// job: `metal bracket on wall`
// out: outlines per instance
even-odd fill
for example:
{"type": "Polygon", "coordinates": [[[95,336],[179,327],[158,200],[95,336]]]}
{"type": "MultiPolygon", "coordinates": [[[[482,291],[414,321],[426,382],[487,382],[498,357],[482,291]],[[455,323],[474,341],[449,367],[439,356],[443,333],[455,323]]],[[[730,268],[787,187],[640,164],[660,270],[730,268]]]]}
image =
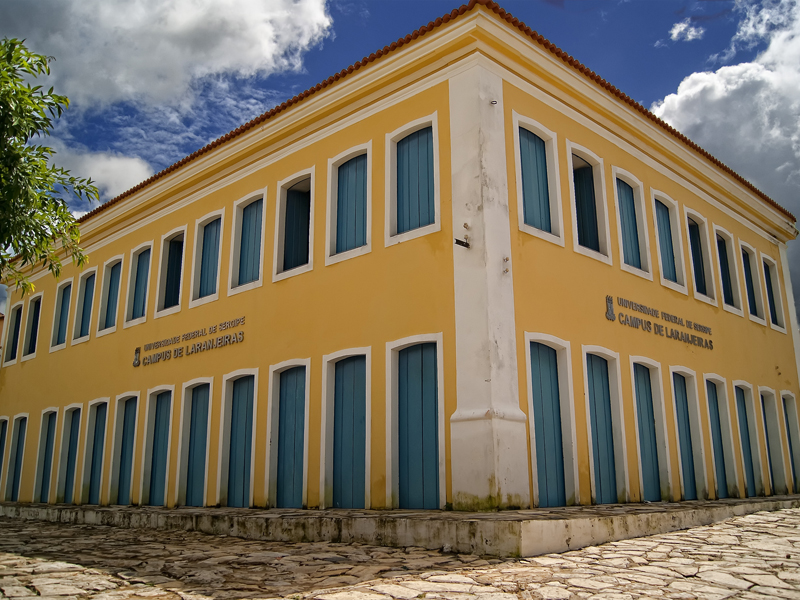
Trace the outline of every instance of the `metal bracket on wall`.
{"type": "Polygon", "coordinates": [[[470,245],[468,241],[455,238],[455,244],[466,248],[470,248],[470,245]]]}

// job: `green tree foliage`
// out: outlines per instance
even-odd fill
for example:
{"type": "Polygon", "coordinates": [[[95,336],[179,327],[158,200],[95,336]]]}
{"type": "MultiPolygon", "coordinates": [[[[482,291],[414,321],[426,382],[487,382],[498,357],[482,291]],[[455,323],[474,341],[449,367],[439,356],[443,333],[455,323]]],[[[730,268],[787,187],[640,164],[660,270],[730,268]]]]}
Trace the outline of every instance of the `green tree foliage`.
{"type": "Polygon", "coordinates": [[[59,118],[70,103],[68,98],[32,85],[25,80],[48,75],[50,58],[30,52],[21,40],[4,38],[0,43],[0,275],[4,282],[22,288],[24,293],[34,291],[28,276],[30,266],[41,264],[58,277],[62,265],[61,258],[69,257],[81,267],[88,260],[79,246],[80,236],[78,226],[67,205],[67,198],[72,196],[92,202],[98,200],[98,192],[91,179],[76,178],[65,169],[52,166],[51,158],[55,153],[50,147],[33,143],[50,134],[54,119],[59,118]]]}

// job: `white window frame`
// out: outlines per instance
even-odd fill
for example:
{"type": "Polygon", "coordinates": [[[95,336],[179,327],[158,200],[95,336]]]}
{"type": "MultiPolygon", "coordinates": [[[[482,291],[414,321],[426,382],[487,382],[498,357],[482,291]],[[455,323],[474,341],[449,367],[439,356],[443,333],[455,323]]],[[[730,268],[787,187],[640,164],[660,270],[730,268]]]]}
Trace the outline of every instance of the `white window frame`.
{"type": "Polygon", "coordinates": [[[634,414],[634,423],[639,481],[639,493],[640,501],[644,500],[643,468],[642,470],[638,407],[638,401],[636,395],[636,381],[634,364],[639,364],[647,368],[649,372],[655,427],[661,501],[677,501],[672,484],[672,469],[669,445],[669,436],[667,424],[667,413],[663,391],[663,381],[660,363],[652,359],[641,356],[629,356],[629,364],[634,414]]]}
{"type": "Polygon", "coordinates": [[[614,196],[620,266],[622,270],[650,281],[653,281],[653,273],[650,250],[650,237],[648,229],[648,221],[644,197],[644,187],[642,182],[631,173],[619,167],[612,165],[613,191],[614,196]],[[621,219],[621,212],[616,181],[618,179],[626,183],[633,189],[638,233],[638,240],[641,268],[637,268],[627,264],[624,259],[624,248],[621,219]]]}
{"type": "MultiPolygon", "coordinates": [[[[772,321],[769,311],[768,298],[765,308],[765,318],[770,328],[784,334],[787,334],[785,313],[780,280],[777,261],[770,256],[759,251],[760,260],[762,269],[769,268],[770,272],[777,315],[779,324],[775,325],[772,321]]],[[[766,295],[766,273],[763,273],[764,281],[764,289],[766,295]]]]}
{"type": "Polygon", "coordinates": [[[156,291],[156,301],[154,309],[154,319],[162,317],[180,312],[182,305],[182,293],[184,286],[186,249],[188,241],[187,236],[187,224],[170,231],[161,237],[159,261],[159,270],[156,291]],[[165,301],[166,287],[166,280],[168,267],[169,253],[169,243],[175,239],[182,236],[183,238],[183,244],[181,258],[179,296],[177,305],[167,308],[163,307],[165,301]]]}
{"type": "Polygon", "coordinates": [[[742,279],[745,290],[743,298],[743,310],[746,314],[749,320],[767,327],[768,309],[764,296],[764,288],[761,263],[758,252],[754,247],[740,239],[739,242],[739,248],[740,254],[746,251],[750,259],[751,272],[753,280],[754,289],[757,311],[757,315],[750,314],[749,299],[747,296],[746,281],[746,277],[744,273],[744,263],[742,266],[742,279]]]}
{"type": "Polygon", "coordinates": [[[416,335],[392,341],[386,343],[386,490],[386,508],[396,508],[399,500],[399,459],[397,426],[398,422],[398,401],[399,397],[398,380],[399,352],[408,347],[424,343],[436,343],[437,353],[438,426],[437,430],[439,459],[439,509],[445,509],[446,498],[445,423],[446,417],[444,400],[445,396],[443,341],[443,332],[416,335]]]}
{"type": "Polygon", "coordinates": [[[570,342],[548,334],[524,331],[526,359],[528,416],[530,440],[533,495],[533,505],[539,507],[539,497],[535,433],[533,422],[533,404],[531,358],[530,346],[533,341],[556,350],[560,401],[560,411],[562,434],[562,449],[564,461],[564,474],[566,505],[568,506],[580,504],[580,492],[577,437],[574,404],[574,391],[570,342]]]}
{"type": "MultiPolygon", "coordinates": [[[[788,420],[789,425],[786,437],[791,439],[792,445],[791,449],[796,470],[793,474],[793,484],[795,493],[798,493],[798,487],[800,483],[797,478],[800,474],[797,470],[800,466],[800,426],[798,423],[797,403],[795,394],[788,390],[782,390],[780,393],[782,404],[782,410],[788,412],[784,420],[788,420]]],[[[791,462],[789,465],[791,475],[791,462]]]]}
{"type": "Polygon", "coordinates": [[[24,341],[23,317],[24,317],[24,301],[20,300],[12,305],[8,310],[7,316],[4,320],[5,326],[4,338],[5,342],[0,350],[2,350],[3,367],[10,366],[15,364],[20,361],[22,352],[20,348],[24,341]],[[6,360],[8,353],[8,347],[10,343],[10,337],[12,334],[12,316],[17,309],[19,309],[19,314],[17,318],[20,320],[20,335],[17,341],[17,345],[15,358],[10,360],[6,360]]]}
{"type": "Polygon", "coordinates": [[[92,329],[91,325],[92,317],[95,313],[94,308],[94,303],[96,298],[97,284],[97,267],[92,267],[81,274],[78,279],[77,293],[73,294],[74,298],[74,302],[72,336],[70,343],[71,346],[86,342],[91,338],[92,329]],[[83,302],[86,286],[86,281],[93,273],[95,276],[95,281],[89,319],[88,333],[84,336],[78,338],[81,329],[82,309],[83,302]]]}
{"type": "Polygon", "coordinates": [[[184,506],[186,502],[188,475],[188,467],[192,398],[193,390],[197,387],[204,385],[209,385],[208,413],[207,418],[206,443],[204,480],[203,489],[203,506],[208,505],[209,462],[211,442],[214,377],[201,377],[183,383],[181,390],[180,422],[179,426],[177,475],[175,485],[175,505],[184,506]]]}
{"type": "MultiPolygon", "coordinates": [[[[739,498],[742,487],[736,460],[733,421],[731,413],[731,404],[728,394],[727,379],[715,373],[705,373],[702,378],[705,385],[709,382],[716,384],[718,402],[725,471],[728,486],[727,493],[729,498],[739,498]]],[[[711,452],[714,479],[715,497],[719,499],[719,483],[716,478],[716,458],[713,451],[713,439],[712,437],[711,452]]],[[[707,386],[705,392],[709,418],[709,432],[710,430],[710,406],[708,400],[707,386]]]]}
{"type": "Polygon", "coordinates": [[[587,360],[587,355],[592,354],[602,357],[608,362],[609,387],[612,419],[612,433],[615,452],[614,454],[617,496],[617,502],[630,502],[630,484],[624,412],[622,397],[622,386],[619,353],[600,346],[588,345],[581,345],[581,352],[583,367],[584,392],[587,433],[587,441],[589,452],[590,484],[592,504],[597,504],[597,498],[595,482],[595,468],[593,460],[593,446],[587,360]]]}
{"type": "MultiPolygon", "coordinates": [[[[72,419],[72,415],[75,410],[83,411],[83,404],[79,403],[73,403],[63,407],[64,415],[61,425],[60,446],[58,453],[59,459],[58,464],[56,484],[56,503],[63,503],[65,496],[66,476],[69,448],[69,439],[71,435],[72,419]]],[[[78,451],[81,441],[83,414],[81,411],[79,419],[77,435],[78,445],[76,448],[75,469],[73,484],[72,505],[76,504],[80,497],[80,481],[79,474],[80,462],[78,459],[78,451]]]]}
{"type": "Polygon", "coordinates": [[[608,207],[603,159],[585,147],[576,144],[567,139],[566,144],[569,185],[572,216],[573,248],[575,252],[613,266],[613,257],[611,247],[608,207]],[[577,211],[573,172],[573,153],[592,166],[594,183],[598,233],[600,251],[598,252],[580,245],[578,237],[577,211]]]}
{"type": "Polygon", "coordinates": [[[103,277],[100,301],[100,305],[98,311],[96,338],[115,332],[117,329],[120,316],[120,301],[122,297],[122,289],[124,273],[124,255],[120,254],[109,259],[103,263],[103,277]],[[119,288],[117,294],[116,318],[113,326],[105,329],[101,329],[102,325],[105,321],[110,282],[110,271],[118,262],[120,266],[119,288]]]}
{"type": "MultiPolygon", "coordinates": [[[[267,187],[256,190],[234,202],[232,212],[232,223],[227,291],[227,296],[231,296],[263,286],[264,272],[265,237],[267,206],[267,187]],[[240,285],[235,285],[239,278],[239,261],[240,255],[242,218],[243,210],[252,203],[262,199],[262,215],[259,261],[259,276],[256,280],[240,285]]],[[[223,243],[220,239],[220,249],[223,243]]]]}
{"type": "Polygon", "coordinates": [[[315,165],[309,168],[295,173],[277,183],[276,214],[273,259],[272,281],[277,282],[313,270],[314,229],[315,187],[315,165]],[[309,255],[308,263],[286,271],[282,270],[284,257],[285,221],[287,193],[290,188],[306,179],[310,179],[309,237],[308,251],[309,255]]]}
{"type": "Polygon", "coordinates": [[[321,417],[320,472],[320,509],[333,507],[334,431],[335,367],[340,360],[357,356],[366,356],[366,379],[365,383],[366,397],[365,418],[366,422],[365,441],[365,490],[364,505],[367,510],[371,508],[371,407],[372,400],[371,386],[371,346],[356,348],[351,348],[322,356],[322,396],[321,417]]]}
{"type": "Polygon", "coordinates": [[[778,408],[778,397],[774,389],[764,386],[758,386],[759,400],[763,403],[762,416],[766,416],[766,420],[763,424],[765,439],[765,447],[769,451],[769,455],[772,459],[772,475],[770,479],[770,489],[773,495],[778,494],[784,495],[789,493],[788,485],[791,475],[791,468],[787,466],[787,457],[784,448],[782,432],[784,428],[783,419],[783,410],[778,408]],[[777,435],[769,436],[769,444],[767,445],[768,422],[773,430],[777,435]]]}
{"type": "Polygon", "coordinates": [[[123,330],[147,321],[147,306],[149,306],[149,293],[153,276],[153,264],[154,244],[152,240],[133,248],[130,255],[128,282],[126,293],[125,313],[123,319],[123,330]],[[138,257],[143,251],[150,249],[150,254],[148,266],[148,277],[145,292],[144,306],[145,308],[143,317],[133,319],[132,317],[135,289],[135,284],[138,268],[138,257]]]}
{"type": "Polygon", "coordinates": [[[70,287],[70,298],[67,309],[65,333],[65,341],[61,344],[56,344],[59,322],[59,318],[62,305],[62,290],[68,285],[72,286],[74,277],[70,277],[59,282],[56,289],[52,323],[50,344],[49,351],[50,353],[65,349],[69,340],[69,321],[71,314],[71,301],[74,288],[70,287]]]}
{"type": "Polygon", "coordinates": [[[152,460],[152,455],[154,439],[155,416],[155,409],[157,397],[160,393],[170,392],[170,403],[167,450],[164,489],[164,506],[170,506],[169,490],[170,492],[169,480],[171,468],[171,453],[173,434],[172,436],[175,401],[175,385],[162,385],[147,390],[146,399],[141,470],[140,472],[139,505],[149,505],[149,492],[151,480],[152,460]]]}
{"type": "Polygon", "coordinates": [[[225,220],[225,208],[206,214],[195,221],[194,248],[192,260],[189,307],[190,309],[218,300],[220,292],[221,261],[225,220]],[[204,227],[216,219],[220,219],[219,240],[217,258],[217,267],[216,292],[205,297],[199,298],[202,263],[202,258],[204,239],[204,227]]]}
{"type": "MultiPolygon", "coordinates": [[[[25,412],[16,414],[10,421],[10,427],[7,431],[7,436],[10,441],[8,456],[5,469],[3,475],[5,479],[5,486],[2,497],[5,501],[10,502],[11,491],[10,487],[13,483],[13,478],[10,478],[12,462],[12,457],[16,454],[16,450],[18,445],[18,423],[22,418],[26,419],[26,429],[25,440],[23,443],[23,451],[21,465],[25,465],[25,452],[27,448],[30,431],[30,417],[29,413],[25,412]]],[[[22,485],[22,478],[20,475],[20,492],[19,497],[21,497],[22,485]]],[[[18,502],[25,502],[18,498],[18,502]]]]}
{"type": "MultiPolygon", "coordinates": [[[[130,496],[130,505],[138,504],[141,500],[134,497],[134,483],[136,476],[137,441],[140,416],[140,391],[130,391],[116,396],[114,404],[114,424],[111,442],[111,470],[107,490],[108,505],[118,505],[118,491],[120,464],[120,455],[122,444],[124,421],[124,402],[132,398],[136,398],[136,412],[134,424],[134,437],[131,468],[130,496]]],[[[111,417],[107,412],[107,428],[111,417]]]]}
{"type": "Polygon", "coordinates": [[[650,188],[651,196],[651,203],[657,251],[660,280],[663,286],[688,296],[688,289],[686,281],[686,275],[682,237],[682,228],[680,224],[680,211],[678,203],[663,192],[650,188]],[[669,211],[673,251],[677,282],[666,279],[663,272],[663,259],[661,252],[657,215],[656,201],[659,201],[667,207],[669,211]]]}
{"type": "Polygon", "coordinates": [[[676,447],[678,454],[678,469],[680,477],[680,499],[685,500],[685,479],[680,458],[680,444],[677,415],[677,401],[674,377],[675,373],[681,375],[686,379],[686,387],[691,444],[694,467],[697,496],[697,500],[701,501],[709,499],[708,475],[706,467],[706,448],[704,440],[702,414],[708,414],[708,406],[703,410],[700,405],[700,398],[697,387],[697,376],[695,371],[684,366],[670,366],[669,371],[672,396],[672,408],[676,447]]]}
{"type": "MultiPolygon", "coordinates": [[[[734,403],[737,416],[737,427],[739,422],[740,416],[738,412],[738,404],[735,400],[735,390],[737,386],[743,389],[747,416],[748,431],[750,439],[751,451],[751,455],[753,460],[756,497],[766,495],[765,476],[763,468],[761,446],[760,440],[761,440],[758,424],[762,419],[757,413],[755,405],[754,390],[752,384],[742,380],[734,380],[732,383],[734,390],[734,403]]],[[[744,462],[742,458],[742,464],[744,480],[744,487],[742,488],[746,497],[746,476],[744,462]]],[[[739,446],[743,456],[743,450],[741,447],[741,435],[739,435],[739,446]]]]}
{"type": "Polygon", "coordinates": [[[252,507],[254,503],[255,472],[257,437],[259,374],[259,368],[251,368],[237,370],[223,375],[222,382],[222,400],[219,439],[219,446],[217,454],[218,462],[217,466],[216,505],[227,506],[228,491],[227,487],[230,446],[230,431],[233,385],[236,380],[242,377],[249,376],[254,376],[252,433],[251,442],[250,496],[248,506],[252,507]]]}
{"type": "Polygon", "coordinates": [[[328,181],[327,186],[325,264],[327,266],[366,254],[371,253],[372,235],[372,139],[365,143],[351,147],[332,158],[328,159],[328,181]],[[341,253],[336,253],[336,233],[338,190],[338,167],[351,159],[364,154],[367,155],[366,209],[366,244],[341,253]]]}
{"type": "Polygon", "coordinates": [[[23,350],[20,362],[24,362],[35,358],[38,352],[40,345],[38,340],[41,336],[41,329],[44,306],[43,299],[44,292],[42,291],[29,297],[27,304],[26,317],[24,330],[21,331],[21,337],[23,345],[23,350]],[[39,318],[37,325],[37,333],[36,346],[33,353],[25,354],[29,345],[32,331],[33,319],[32,303],[38,299],[40,303],[39,318]]]}
{"type": "Polygon", "coordinates": [[[440,231],[441,225],[440,182],[438,110],[433,113],[405,124],[401,127],[386,135],[386,142],[385,201],[385,248],[390,246],[440,231]],[[406,137],[426,127],[432,127],[434,186],[434,222],[425,226],[399,234],[397,232],[397,143],[406,137]]]}
{"type": "Polygon", "coordinates": [[[103,433],[104,437],[103,452],[101,464],[100,496],[98,505],[102,505],[102,482],[105,475],[105,462],[108,451],[107,445],[109,428],[111,398],[106,396],[88,402],[86,413],[86,421],[85,436],[81,461],[81,476],[79,481],[76,474],[76,484],[77,488],[73,494],[73,504],[87,504],[89,500],[91,475],[91,465],[94,442],[94,430],[97,406],[106,403],[106,420],[103,433]]]}
{"type": "Polygon", "coordinates": [[[37,457],[33,489],[31,502],[35,503],[39,503],[38,499],[41,491],[41,480],[42,472],[46,458],[45,452],[46,448],[46,430],[44,426],[44,420],[49,414],[56,414],[56,422],[51,459],[49,490],[48,498],[44,503],[49,504],[54,492],[53,479],[56,473],[58,472],[56,458],[56,444],[58,428],[59,407],[49,407],[41,411],[39,436],[37,448],[37,457]]]}
{"type": "MultiPolygon", "coordinates": [[[[11,455],[5,451],[10,444],[13,421],[7,416],[0,416],[0,428],[2,427],[2,423],[6,421],[6,433],[5,446],[0,446],[0,454],[2,457],[3,461],[8,461],[7,457],[11,455]]],[[[8,471],[7,462],[4,462],[2,466],[2,471],[0,471],[0,490],[4,490],[3,485],[3,478],[6,477],[8,471]]],[[[3,493],[0,497],[5,498],[3,493]]]]}
{"type": "Polygon", "coordinates": [[[303,507],[308,507],[308,468],[309,446],[310,392],[311,358],[286,360],[269,367],[269,381],[268,392],[269,404],[267,414],[267,434],[264,493],[268,507],[275,507],[277,500],[278,448],[279,438],[280,373],[295,367],[305,367],[305,377],[303,461],[303,472],[302,503],[303,507]]]}
{"type": "Polygon", "coordinates": [[[684,205],[684,226],[686,229],[687,241],[689,245],[690,262],[690,269],[692,284],[693,296],[696,299],[713,306],[718,306],[715,271],[709,237],[709,224],[708,220],[695,210],[684,205]],[[691,254],[691,242],[689,232],[689,218],[698,224],[703,252],[703,263],[705,272],[706,286],[708,294],[704,295],[698,292],[696,288],[694,265],[693,257],[691,254]]]}
{"type": "Polygon", "coordinates": [[[733,235],[725,229],[718,225],[714,224],[712,226],[717,257],[719,290],[720,290],[719,298],[721,307],[726,311],[741,317],[744,316],[738,265],[739,261],[737,255],[742,256],[737,250],[733,235]],[[716,241],[717,235],[724,240],[728,254],[731,283],[733,294],[734,306],[726,304],[724,297],[724,288],[722,276],[722,267],[718,249],[716,246],[716,241]]]}

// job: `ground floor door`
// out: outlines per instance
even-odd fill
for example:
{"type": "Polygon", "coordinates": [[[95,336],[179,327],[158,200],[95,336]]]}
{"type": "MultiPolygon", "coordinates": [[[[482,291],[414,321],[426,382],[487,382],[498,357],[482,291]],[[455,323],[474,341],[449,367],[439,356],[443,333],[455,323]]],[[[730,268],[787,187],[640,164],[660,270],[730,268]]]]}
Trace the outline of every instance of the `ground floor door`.
{"type": "Polygon", "coordinates": [[[187,464],[186,505],[198,507],[204,505],[205,476],[206,468],[206,451],[208,427],[209,392],[210,388],[209,384],[203,384],[192,389],[189,432],[189,443],[187,464]]]}
{"type": "Polygon", "coordinates": [[[608,364],[604,358],[593,354],[587,354],[587,366],[594,474],[595,498],[598,504],[616,503],[618,499],[616,485],[615,455],[609,381],[608,364]]]}
{"type": "Polygon", "coordinates": [[[718,498],[728,498],[728,493],[725,458],[723,447],[722,432],[719,402],[717,391],[717,385],[711,381],[707,381],[707,395],[709,406],[709,412],[713,451],[714,455],[715,473],[717,485],[717,494],[718,498]]]}
{"type": "Polygon", "coordinates": [[[280,375],[277,475],[276,506],[283,508],[302,508],[303,500],[304,443],[305,427],[305,393],[306,367],[299,366],[283,371],[280,375]]]}
{"type": "Polygon", "coordinates": [[[247,376],[234,380],[232,394],[228,475],[227,506],[234,507],[248,507],[250,500],[250,483],[254,386],[254,376],[247,376]]]}
{"type": "Polygon", "coordinates": [[[362,355],[342,359],[335,364],[333,459],[333,508],[364,508],[365,502],[366,428],[366,357],[362,355]]]}
{"type": "Polygon", "coordinates": [[[117,504],[123,505],[127,505],[131,504],[131,495],[133,464],[133,455],[135,439],[135,429],[137,405],[137,398],[129,398],[124,401],[122,406],[123,414],[122,437],[120,447],[119,460],[117,504]]]}
{"type": "Polygon", "coordinates": [[[754,497],[756,494],[755,477],[749,429],[749,419],[747,411],[744,390],[736,386],[735,390],[739,427],[740,438],[746,482],[746,493],[747,497],[754,497]]]}
{"type": "Polygon", "coordinates": [[[686,381],[684,376],[678,373],[674,373],[673,378],[675,393],[675,399],[680,459],[683,476],[684,494],[684,500],[697,500],[697,494],[692,442],[686,381]]]}
{"type": "Polygon", "coordinates": [[[69,505],[73,502],[75,477],[77,460],[77,453],[80,429],[81,409],[75,409],[68,415],[69,423],[69,435],[67,443],[67,461],[65,471],[64,502],[69,505]]]}
{"type": "Polygon", "coordinates": [[[784,397],[782,403],[784,414],[785,424],[789,449],[790,464],[791,472],[791,484],[789,488],[790,493],[796,493],[799,488],[797,480],[797,474],[794,455],[794,447],[792,437],[792,430],[790,424],[789,410],[787,405],[789,400],[784,397]]]}
{"type": "Polygon", "coordinates": [[[50,484],[52,469],[52,463],[55,438],[57,416],[57,412],[50,412],[45,418],[43,423],[44,435],[45,433],[42,466],[40,477],[40,493],[39,502],[47,503],[49,499],[50,484]]]}
{"type": "Polygon", "coordinates": [[[11,458],[13,462],[13,472],[9,473],[11,480],[10,494],[8,495],[8,499],[14,502],[18,501],[19,495],[22,471],[24,450],[27,430],[27,418],[20,418],[15,422],[16,430],[16,435],[12,438],[12,442],[16,439],[16,443],[12,443],[13,455],[11,458]]]}
{"type": "Polygon", "coordinates": [[[171,405],[171,392],[166,391],[157,395],[155,402],[155,413],[152,444],[152,450],[148,504],[155,506],[161,506],[165,505],[166,495],[165,490],[166,486],[167,466],[171,405]]]}
{"type": "Polygon", "coordinates": [[[639,447],[642,477],[643,497],[644,501],[655,502],[661,500],[661,488],[656,436],[655,413],[654,413],[650,371],[646,366],[636,363],[634,367],[634,372],[639,438],[639,447]]]}
{"type": "Polygon", "coordinates": [[[96,405],[94,426],[92,434],[93,438],[89,486],[89,504],[99,505],[100,498],[105,434],[107,411],[107,403],[96,405]]]}

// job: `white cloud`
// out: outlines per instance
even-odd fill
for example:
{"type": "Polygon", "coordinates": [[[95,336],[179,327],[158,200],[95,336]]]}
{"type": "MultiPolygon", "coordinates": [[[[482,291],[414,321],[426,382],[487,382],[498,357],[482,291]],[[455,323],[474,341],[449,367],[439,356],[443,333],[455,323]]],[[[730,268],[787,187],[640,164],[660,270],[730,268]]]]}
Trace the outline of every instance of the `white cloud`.
{"type": "Polygon", "coordinates": [[[670,39],[673,41],[691,41],[701,39],[705,32],[705,28],[698,26],[692,26],[690,17],[686,19],[674,24],[669,33],[670,39]]]}
{"type": "Polygon", "coordinates": [[[234,73],[246,77],[302,68],[302,54],[330,34],[332,22],[324,0],[126,0],[4,0],[0,5],[0,34],[28,39],[26,44],[34,51],[55,56],[57,60],[52,67],[56,89],[80,105],[144,100],[156,104],[175,104],[185,98],[193,81],[212,75],[234,73]]]}
{"type": "MultiPolygon", "coordinates": [[[[651,110],[735,170],[796,215],[800,217],[800,3],[796,0],[769,0],[756,4],[739,0],[736,8],[742,16],[737,31],[725,56],[733,57],[739,49],[765,44],[765,49],[752,61],[722,67],[712,72],[693,73],[682,81],[676,92],[653,104],[651,110]]],[[[796,292],[800,293],[800,242],[796,241],[789,244],[790,268],[796,292]]]]}

